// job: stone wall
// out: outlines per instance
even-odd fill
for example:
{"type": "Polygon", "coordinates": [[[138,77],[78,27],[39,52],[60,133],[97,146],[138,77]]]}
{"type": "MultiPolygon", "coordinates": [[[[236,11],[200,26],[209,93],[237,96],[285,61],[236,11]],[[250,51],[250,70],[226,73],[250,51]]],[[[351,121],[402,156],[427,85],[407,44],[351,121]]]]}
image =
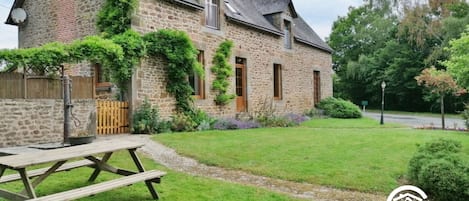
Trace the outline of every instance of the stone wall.
{"type": "Polygon", "coordinates": [[[28,14],[28,18],[23,24],[19,25],[19,48],[23,48],[39,46],[46,43],[55,41],[66,42],[70,42],[76,39],[91,35],[97,34],[96,25],[96,16],[103,4],[105,0],[63,0],[59,1],[55,0],[43,0],[39,1],[33,0],[25,0],[23,6],[23,7],[28,14]]]}
{"type": "MultiPolygon", "coordinates": [[[[197,107],[213,115],[220,116],[234,116],[236,112],[236,106],[235,102],[224,107],[216,106],[213,100],[215,95],[211,90],[211,86],[214,76],[210,71],[212,58],[219,44],[226,39],[233,40],[235,45],[230,63],[234,66],[236,56],[246,59],[247,83],[247,112],[254,113],[265,104],[272,102],[278,113],[300,113],[314,106],[314,94],[313,77],[314,71],[319,71],[321,78],[321,98],[332,96],[332,63],[331,54],[304,44],[295,41],[291,49],[284,49],[283,44],[283,37],[261,31],[226,20],[223,14],[224,6],[221,6],[220,25],[220,30],[215,30],[205,27],[203,11],[176,4],[171,1],[157,0],[138,0],[139,4],[132,18],[132,28],[143,34],[165,28],[177,29],[187,32],[198,49],[204,51],[205,61],[205,98],[194,101],[197,107]],[[273,100],[273,64],[282,64],[282,100],[273,100]]],[[[95,26],[96,16],[103,4],[104,0],[66,0],[62,1],[44,0],[39,3],[32,0],[26,0],[24,7],[29,14],[28,21],[20,27],[20,47],[30,47],[56,40],[65,40],[71,35],[78,38],[98,33],[95,26]],[[74,16],[75,34],[59,30],[59,16],[74,16]],[[56,9],[58,1],[69,5],[60,9],[56,9]]],[[[129,98],[133,109],[142,103],[145,98],[149,99],[153,105],[158,105],[163,116],[170,116],[174,111],[175,100],[165,90],[166,77],[164,71],[165,61],[161,58],[150,58],[142,61],[140,67],[133,77],[129,98]]],[[[92,76],[92,69],[86,64],[81,64],[69,71],[73,75],[81,75],[92,76]]],[[[235,93],[235,79],[232,77],[230,93],[235,93]]],[[[289,17],[289,10],[281,15],[289,17]]]]}
{"type": "MultiPolygon", "coordinates": [[[[23,48],[36,47],[51,42],[56,41],[68,43],[86,36],[99,34],[96,28],[96,16],[103,4],[105,0],[41,0],[40,2],[32,0],[25,0],[23,6],[28,15],[26,22],[19,25],[19,48],[23,48]]],[[[68,74],[74,76],[83,76],[88,77],[93,76],[93,65],[88,62],[79,64],[65,65],[68,74]]]]}
{"type": "MultiPolygon", "coordinates": [[[[44,143],[63,142],[63,100],[59,99],[0,99],[0,147],[7,147],[25,145],[44,143]]],[[[96,104],[95,100],[73,100],[73,114],[80,121],[77,128],[72,120],[71,126],[74,133],[85,130],[92,133],[96,133],[96,104]]]]}
{"type": "MultiPolygon", "coordinates": [[[[285,49],[283,45],[283,37],[264,32],[242,25],[227,21],[225,17],[220,18],[220,30],[213,30],[204,26],[204,12],[164,1],[146,0],[140,0],[138,9],[133,18],[132,28],[143,34],[165,28],[177,29],[187,32],[199,50],[203,50],[206,62],[205,71],[205,99],[197,99],[195,103],[197,107],[213,115],[220,116],[234,116],[236,112],[236,106],[234,102],[228,106],[222,107],[216,106],[213,101],[215,94],[210,89],[214,77],[210,70],[212,58],[219,44],[227,39],[232,40],[235,44],[230,64],[234,65],[236,57],[245,58],[247,63],[247,109],[250,114],[259,110],[263,105],[272,103],[277,113],[301,113],[314,106],[314,94],[313,77],[314,71],[319,71],[321,78],[321,98],[332,96],[332,59],[331,54],[301,43],[295,42],[292,49],[285,49]],[[282,100],[273,100],[273,64],[282,64],[282,100]]],[[[165,78],[163,69],[165,64],[161,58],[154,58],[143,62],[134,77],[133,86],[132,102],[134,106],[138,105],[146,98],[160,107],[162,116],[170,115],[174,108],[174,99],[168,96],[165,90],[165,78]]],[[[232,77],[230,93],[234,93],[235,81],[232,77]]]]}

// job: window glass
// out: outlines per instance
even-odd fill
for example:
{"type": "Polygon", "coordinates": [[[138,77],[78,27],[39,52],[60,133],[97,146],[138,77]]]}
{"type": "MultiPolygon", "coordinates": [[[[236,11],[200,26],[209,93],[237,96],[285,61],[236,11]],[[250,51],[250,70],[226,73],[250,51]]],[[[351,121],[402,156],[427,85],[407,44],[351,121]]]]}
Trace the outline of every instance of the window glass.
{"type": "Polygon", "coordinates": [[[205,14],[206,24],[208,27],[218,29],[219,27],[219,5],[218,0],[205,0],[205,14]]]}

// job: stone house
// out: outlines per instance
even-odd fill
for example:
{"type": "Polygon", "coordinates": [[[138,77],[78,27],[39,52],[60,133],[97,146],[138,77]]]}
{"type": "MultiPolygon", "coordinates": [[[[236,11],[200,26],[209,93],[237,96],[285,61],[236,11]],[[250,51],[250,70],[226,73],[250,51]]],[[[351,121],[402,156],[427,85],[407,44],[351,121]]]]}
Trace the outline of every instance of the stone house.
{"type": "MultiPolygon", "coordinates": [[[[279,113],[301,113],[311,108],[323,98],[332,96],[332,69],[331,48],[323,41],[318,36],[297,13],[291,0],[143,0],[139,0],[137,8],[133,14],[131,28],[142,34],[165,28],[176,29],[186,31],[199,51],[199,61],[204,65],[205,73],[204,80],[191,76],[190,81],[193,87],[196,106],[212,115],[221,116],[234,116],[240,113],[256,113],[267,105],[272,107],[279,113]],[[232,40],[234,45],[231,63],[235,75],[231,79],[231,93],[238,95],[232,104],[222,107],[217,106],[213,100],[215,96],[211,89],[211,84],[214,77],[210,70],[215,51],[220,43],[227,39],[232,40]]],[[[52,41],[68,42],[89,35],[98,34],[95,26],[97,15],[105,0],[15,0],[12,10],[16,8],[23,8],[28,16],[25,22],[17,24],[9,17],[6,23],[19,26],[19,48],[33,47],[52,41]]],[[[159,105],[161,116],[170,116],[174,110],[174,98],[168,95],[165,89],[166,78],[164,70],[165,61],[161,58],[144,59],[132,79],[128,97],[131,105],[137,106],[147,97],[152,104],[159,105]]],[[[97,88],[108,89],[110,85],[99,79],[100,69],[98,65],[82,64],[70,70],[70,75],[97,76],[97,88]]]]}

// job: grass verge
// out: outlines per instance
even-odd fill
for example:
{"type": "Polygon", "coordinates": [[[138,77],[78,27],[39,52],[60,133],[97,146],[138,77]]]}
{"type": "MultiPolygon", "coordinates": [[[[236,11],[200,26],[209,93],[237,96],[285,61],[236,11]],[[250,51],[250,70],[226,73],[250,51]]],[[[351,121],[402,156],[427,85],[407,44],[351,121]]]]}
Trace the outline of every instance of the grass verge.
{"type": "MultiPolygon", "coordinates": [[[[160,194],[160,200],[183,201],[191,200],[195,201],[220,200],[236,201],[241,200],[278,201],[297,200],[287,196],[267,191],[262,189],[214,180],[171,171],[155,163],[151,160],[141,156],[142,161],[146,169],[160,169],[168,172],[168,174],[162,178],[162,183],[154,186],[160,194]]],[[[46,195],[88,185],[87,179],[92,172],[91,168],[80,168],[69,172],[53,174],[37,187],[36,191],[39,196],[46,195]]],[[[79,200],[108,201],[133,201],[138,200],[140,201],[153,200],[143,181],[133,185],[98,194],[91,197],[81,199],[79,200]]],[[[111,164],[121,167],[136,170],[135,166],[127,152],[120,152],[114,154],[111,158],[111,164]]],[[[11,190],[20,191],[22,186],[21,182],[14,182],[0,185],[0,188],[6,188],[11,190]]],[[[111,173],[102,172],[96,182],[106,181],[117,177],[111,173]]]]}
{"type": "Polygon", "coordinates": [[[368,119],[355,120],[321,119],[304,123],[302,127],[290,128],[278,128],[226,131],[211,131],[199,133],[170,134],[156,135],[154,139],[176,149],[181,154],[195,158],[205,164],[246,171],[254,174],[294,181],[318,184],[341,188],[371,192],[379,192],[388,193],[401,184],[397,183],[406,173],[408,162],[416,150],[416,144],[421,144],[436,138],[447,138],[457,140],[463,143],[465,153],[469,153],[469,134],[458,132],[423,130],[417,130],[397,127],[385,128],[368,119]]]}

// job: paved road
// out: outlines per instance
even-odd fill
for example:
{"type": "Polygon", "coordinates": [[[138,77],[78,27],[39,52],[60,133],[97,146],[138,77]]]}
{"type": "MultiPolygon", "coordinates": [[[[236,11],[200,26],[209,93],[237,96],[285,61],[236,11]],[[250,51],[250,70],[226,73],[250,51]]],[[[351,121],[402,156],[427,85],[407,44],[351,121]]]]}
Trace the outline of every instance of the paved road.
{"type": "MultiPolygon", "coordinates": [[[[402,115],[388,114],[384,114],[384,123],[388,122],[404,124],[413,127],[434,126],[434,127],[441,128],[441,118],[435,117],[424,117],[420,116],[402,115]]],[[[465,128],[464,120],[461,118],[462,119],[449,118],[445,118],[445,126],[448,128],[465,128]]],[[[380,113],[372,113],[367,112],[363,113],[365,117],[369,117],[378,120],[380,120],[380,113]]]]}

